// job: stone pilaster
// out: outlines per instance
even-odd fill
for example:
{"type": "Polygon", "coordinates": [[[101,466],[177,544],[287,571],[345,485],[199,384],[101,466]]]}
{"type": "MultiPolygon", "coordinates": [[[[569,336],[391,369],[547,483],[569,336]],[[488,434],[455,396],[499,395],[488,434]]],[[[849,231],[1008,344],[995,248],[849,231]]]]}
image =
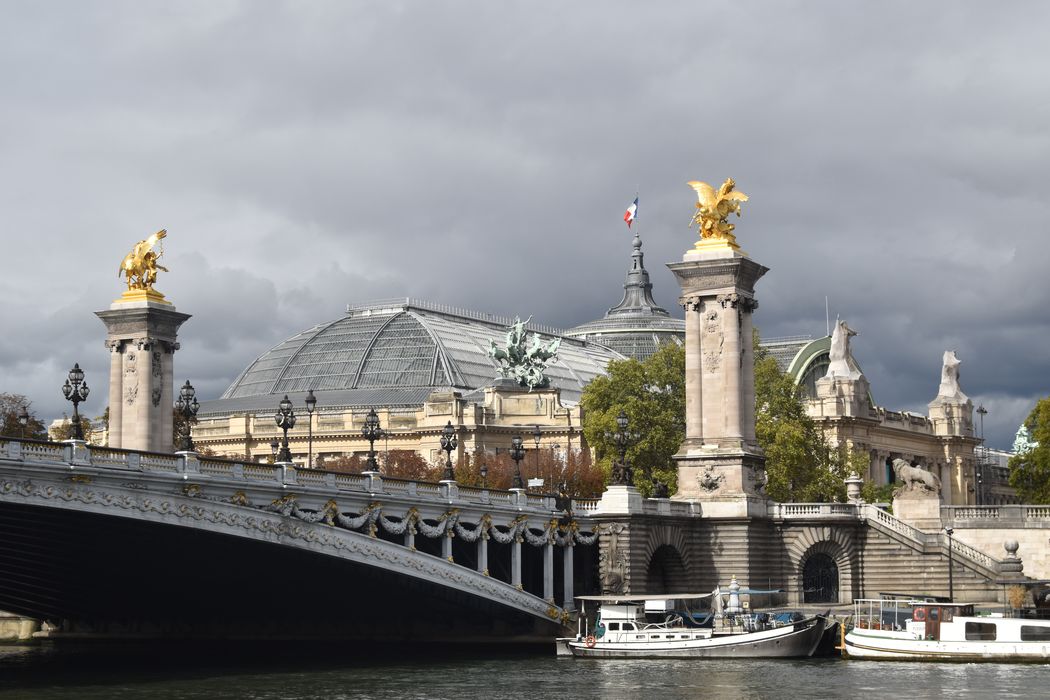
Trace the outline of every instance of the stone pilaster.
{"type": "Polygon", "coordinates": [[[765,514],[764,497],[759,493],[764,480],[764,457],[755,439],[752,316],[758,305],[754,297],[754,284],[768,269],[739,252],[727,250],[689,251],[681,262],[668,265],[680,284],[682,292],[681,302],[686,311],[686,438],[676,457],[679,472],[677,499],[699,499],[705,502],[704,512],[715,517],[734,517],[765,514]]]}
{"type": "Polygon", "coordinates": [[[176,337],[178,329],[190,316],[176,311],[171,304],[148,301],[116,301],[108,310],[95,313],[107,327],[107,346],[111,351],[109,400],[110,404],[110,446],[114,447],[162,452],[172,452],[173,388],[173,354],[179,347],[176,337]]]}

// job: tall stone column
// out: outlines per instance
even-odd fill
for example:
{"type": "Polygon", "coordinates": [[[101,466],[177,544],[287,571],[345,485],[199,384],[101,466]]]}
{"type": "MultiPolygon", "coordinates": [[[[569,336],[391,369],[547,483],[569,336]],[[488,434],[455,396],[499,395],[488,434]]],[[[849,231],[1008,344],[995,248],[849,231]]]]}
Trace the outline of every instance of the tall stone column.
{"type": "Polygon", "coordinates": [[[754,383],[751,315],[758,308],[754,295],[754,285],[768,269],[752,260],[736,247],[699,245],[685,254],[682,262],[668,265],[681,286],[683,304],[687,309],[686,360],[687,437],[675,458],[678,465],[678,499],[697,499],[704,502],[704,512],[713,516],[736,517],[765,514],[765,497],[759,492],[764,480],[764,457],[755,439],[754,407],[754,383]],[[697,333],[689,333],[690,307],[698,309],[697,333]],[[698,421],[701,427],[700,434],[688,432],[698,421]]]}
{"type": "Polygon", "coordinates": [[[178,311],[158,293],[149,290],[141,292],[129,292],[112,304],[108,310],[95,313],[107,327],[107,346],[111,351],[109,399],[110,403],[110,422],[109,435],[111,447],[161,452],[172,452],[173,388],[173,356],[179,345],[176,339],[178,328],[191,316],[178,311]]]}

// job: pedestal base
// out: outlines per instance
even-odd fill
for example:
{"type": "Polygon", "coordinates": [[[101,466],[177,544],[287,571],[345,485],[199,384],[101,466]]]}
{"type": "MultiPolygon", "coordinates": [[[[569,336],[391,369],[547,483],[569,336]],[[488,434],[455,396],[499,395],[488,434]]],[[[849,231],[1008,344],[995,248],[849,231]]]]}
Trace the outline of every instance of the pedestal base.
{"type": "Polygon", "coordinates": [[[936,494],[913,492],[905,492],[900,494],[895,494],[893,501],[893,513],[895,517],[921,530],[928,532],[937,532],[941,530],[940,501],[936,494]]]}
{"type": "Polygon", "coordinates": [[[597,512],[603,515],[610,514],[622,514],[641,513],[643,509],[643,499],[635,486],[609,485],[603,493],[599,503],[597,512]]]}

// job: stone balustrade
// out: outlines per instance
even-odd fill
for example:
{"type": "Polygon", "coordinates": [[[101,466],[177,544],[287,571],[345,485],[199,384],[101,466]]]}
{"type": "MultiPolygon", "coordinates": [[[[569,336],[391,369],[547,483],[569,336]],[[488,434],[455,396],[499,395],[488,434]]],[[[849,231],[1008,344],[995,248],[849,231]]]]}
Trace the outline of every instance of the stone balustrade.
{"type": "Polygon", "coordinates": [[[1050,505],[1002,505],[1000,506],[941,506],[940,511],[943,526],[972,528],[1050,528],[1050,505]]]}

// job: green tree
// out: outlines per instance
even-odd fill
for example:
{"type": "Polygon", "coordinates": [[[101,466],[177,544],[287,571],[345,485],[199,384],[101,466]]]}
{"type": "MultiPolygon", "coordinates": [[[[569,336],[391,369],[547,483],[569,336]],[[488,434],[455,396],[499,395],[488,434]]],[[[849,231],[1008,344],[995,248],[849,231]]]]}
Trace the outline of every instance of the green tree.
{"type": "Polygon", "coordinates": [[[0,393],[0,435],[10,437],[23,437],[32,439],[47,440],[48,436],[46,426],[35,415],[31,408],[32,403],[22,394],[0,393]],[[18,417],[24,412],[30,417],[27,423],[24,427],[18,417]]]}
{"type": "Polygon", "coordinates": [[[1024,422],[1031,435],[1031,439],[1038,444],[1026,452],[1013,456],[1009,462],[1009,483],[1017,492],[1023,502],[1030,504],[1050,504],[1050,396],[1039,401],[1024,422]]]}
{"type": "Polygon", "coordinates": [[[862,474],[866,471],[866,457],[844,446],[836,447],[829,444],[820,428],[807,414],[802,390],[789,375],[781,371],[774,358],[756,344],[755,354],[756,438],[765,453],[767,478],[766,493],[773,500],[781,502],[818,502],[841,501],[845,499],[845,479],[852,470],[862,474]]]}
{"type": "Polygon", "coordinates": [[[622,409],[629,419],[628,431],[639,436],[627,448],[627,460],[634,470],[634,483],[644,495],[650,495],[655,479],[666,483],[673,493],[676,486],[677,470],[672,458],[679,448],[685,436],[685,348],[676,344],[666,344],[644,362],[634,359],[611,362],[608,366],[608,374],[594,379],[585,388],[581,398],[584,437],[595,450],[598,463],[607,477],[613,460],[618,458],[618,449],[610,436],[617,431],[616,417],[622,409]]]}
{"type": "MultiPolygon", "coordinates": [[[[73,436],[73,423],[69,416],[64,413],[62,422],[52,429],[52,439],[56,441],[70,440],[73,436]]],[[[80,415],[79,418],[84,440],[90,442],[92,437],[92,427],[90,418],[86,416],[80,415]]]]}

